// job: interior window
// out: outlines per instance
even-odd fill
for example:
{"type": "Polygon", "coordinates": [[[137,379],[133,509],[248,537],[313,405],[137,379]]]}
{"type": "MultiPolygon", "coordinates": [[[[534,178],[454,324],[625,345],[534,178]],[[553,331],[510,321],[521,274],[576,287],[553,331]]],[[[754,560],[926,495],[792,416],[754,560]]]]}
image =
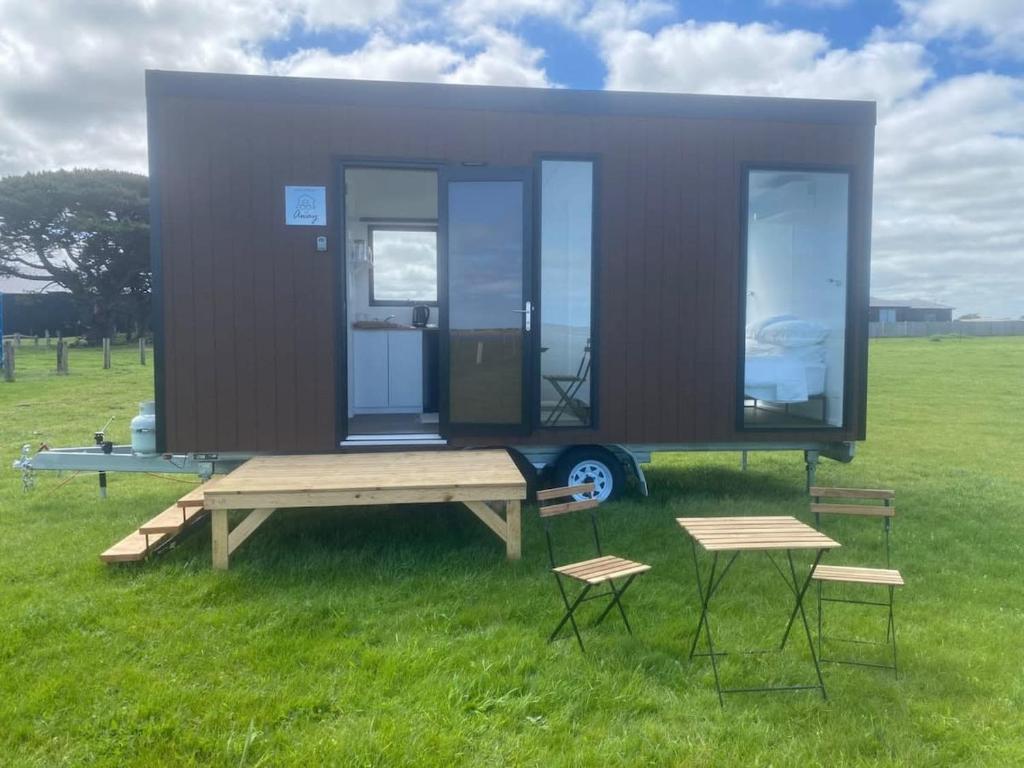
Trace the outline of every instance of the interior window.
{"type": "Polygon", "coordinates": [[[592,422],[592,365],[593,341],[591,331],[594,177],[594,162],[577,160],[543,160],[541,164],[541,244],[540,421],[544,427],[590,426],[592,422]]]}
{"type": "Polygon", "coordinates": [[[370,278],[371,305],[433,304],[437,302],[437,240],[436,229],[423,229],[384,227],[369,227],[372,268],[370,278]]]}
{"type": "Polygon", "coordinates": [[[746,427],[787,428],[839,427],[843,424],[844,375],[846,322],[849,175],[844,172],[749,170],[747,175],[746,274],[743,404],[743,422],[746,427]]]}

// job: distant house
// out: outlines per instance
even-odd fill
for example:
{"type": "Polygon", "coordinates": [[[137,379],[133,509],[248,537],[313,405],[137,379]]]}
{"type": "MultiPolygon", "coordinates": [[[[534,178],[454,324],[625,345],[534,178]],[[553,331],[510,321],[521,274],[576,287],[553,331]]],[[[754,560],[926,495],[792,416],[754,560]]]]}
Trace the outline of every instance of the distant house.
{"type": "Polygon", "coordinates": [[[888,300],[871,296],[870,301],[869,322],[940,321],[952,321],[953,307],[919,299],[899,300],[888,300]]]}

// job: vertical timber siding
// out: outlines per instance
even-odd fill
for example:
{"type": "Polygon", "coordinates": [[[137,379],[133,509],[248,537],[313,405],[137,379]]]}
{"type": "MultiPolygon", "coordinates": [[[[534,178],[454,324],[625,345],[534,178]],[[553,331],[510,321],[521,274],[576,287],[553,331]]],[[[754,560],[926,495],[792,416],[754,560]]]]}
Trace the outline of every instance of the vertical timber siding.
{"type": "Polygon", "coordinates": [[[552,443],[618,442],[661,443],[863,439],[865,418],[867,299],[874,125],[757,119],[466,109],[379,103],[345,104],[343,83],[337,100],[263,97],[160,90],[150,82],[151,163],[159,194],[163,351],[161,383],[165,451],[331,451],[335,444],[335,365],[345,336],[335,328],[334,285],[340,279],[335,225],[340,209],[334,169],[342,156],[533,166],[539,153],[588,153],[598,155],[598,429],[540,432],[519,442],[552,443]],[[737,431],[742,169],[747,164],[851,166],[854,323],[850,328],[847,431],[795,432],[737,431]],[[283,187],[288,184],[326,186],[329,229],[284,226],[283,187]],[[317,234],[329,235],[329,253],[317,253],[312,243],[317,234]]]}

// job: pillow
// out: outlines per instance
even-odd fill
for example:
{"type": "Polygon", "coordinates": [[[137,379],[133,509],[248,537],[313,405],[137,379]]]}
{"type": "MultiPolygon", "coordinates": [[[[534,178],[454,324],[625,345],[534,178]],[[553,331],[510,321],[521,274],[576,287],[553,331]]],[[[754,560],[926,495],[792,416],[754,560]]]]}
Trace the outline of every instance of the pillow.
{"type": "Polygon", "coordinates": [[[818,323],[811,321],[793,319],[774,323],[763,329],[757,337],[758,341],[783,347],[798,347],[809,346],[822,343],[829,334],[829,329],[818,323]]]}
{"type": "Polygon", "coordinates": [[[762,320],[754,321],[750,323],[746,326],[746,336],[751,339],[758,339],[760,334],[766,327],[779,322],[798,319],[795,315],[789,314],[781,314],[768,317],[762,320]]]}

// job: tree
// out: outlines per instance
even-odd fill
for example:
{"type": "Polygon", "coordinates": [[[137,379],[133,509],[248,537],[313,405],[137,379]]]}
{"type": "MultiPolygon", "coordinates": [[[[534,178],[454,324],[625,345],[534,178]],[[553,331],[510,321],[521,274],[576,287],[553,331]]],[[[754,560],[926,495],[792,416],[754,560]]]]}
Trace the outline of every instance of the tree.
{"type": "Polygon", "coordinates": [[[143,175],[111,170],[78,169],[24,174],[0,179],[0,275],[13,276],[39,283],[41,290],[55,284],[72,294],[91,341],[114,336],[119,326],[130,333],[144,331],[147,325],[151,279],[149,258],[148,179],[143,175]]]}

